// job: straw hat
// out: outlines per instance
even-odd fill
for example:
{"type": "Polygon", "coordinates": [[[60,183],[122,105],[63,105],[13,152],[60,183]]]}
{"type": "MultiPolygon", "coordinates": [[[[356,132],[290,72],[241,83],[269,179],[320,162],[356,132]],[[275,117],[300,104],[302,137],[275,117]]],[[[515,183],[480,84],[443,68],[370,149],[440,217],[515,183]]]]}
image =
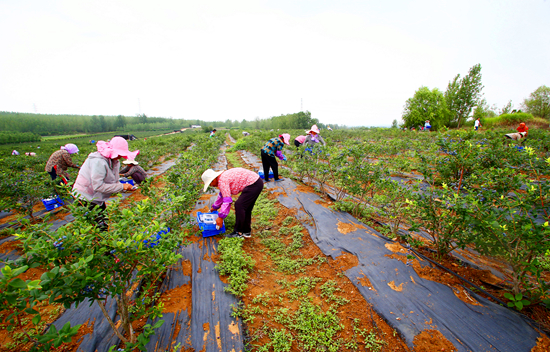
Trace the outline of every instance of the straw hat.
{"type": "Polygon", "coordinates": [[[211,182],[220,175],[224,171],[215,171],[212,169],[207,169],[202,175],[201,177],[205,185],[203,190],[205,193],[207,189],[211,182]]]}
{"type": "Polygon", "coordinates": [[[121,163],[128,165],[129,164],[138,165],[139,163],[137,161],[133,160],[126,160],[121,163]]]}

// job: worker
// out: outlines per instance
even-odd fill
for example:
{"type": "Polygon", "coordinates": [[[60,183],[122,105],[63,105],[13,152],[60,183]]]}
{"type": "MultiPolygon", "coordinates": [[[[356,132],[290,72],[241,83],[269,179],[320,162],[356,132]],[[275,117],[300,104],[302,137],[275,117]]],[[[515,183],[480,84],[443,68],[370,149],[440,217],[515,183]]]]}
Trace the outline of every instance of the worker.
{"type": "Polygon", "coordinates": [[[289,145],[290,135],[285,133],[269,140],[264,146],[261,150],[261,156],[262,164],[264,172],[265,182],[269,182],[269,172],[270,168],[273,170],[274,180],[279,181],[283,179],[278,177],[278,164],[275,158],[276,156],[281,160],[286,160],[286,156],[282,153],[282,149],[284,144],[289,145]]]}
{"type": "Polygon", "coordinates": [[[130,153],[127,141],[121,137],[114,137],[111,141],[107,142],[103,141],[98,141],[96,145],[98,151],[90,153],[81,168],[74,184],[73,191],[79,200],[81,205],[90,209],[99,208],[99,212],[95,220],[96,225],[103,231],[108,230],[107,219],[105,212],[106,207],[105,201],[114,194],[125,191],[130,191],[134,190],[132,185],[125,183],[123,184],[119,182],[120,158],[134,160],[139,153],[139,149],[130,153]]]}
{"type": "Polygon", "coordinates": [[[69,167],[79,169],[80,167],[72,161],[71,155],[79,152],[78,147],[74,144],[70,143],[60,147],[60,149],[52,153],[47,162],[45,167],[45,171],[49,173],[53,182],[59,177],[59,181],[55,184],[62,185],[67,185],[69,180],[69,175],[67,171],[69,167]]]}
{"type": "Polygon", "coordinates": [[[127,166],[120,170],[119,175],[123,177],[131,177],[138,185],[142,183],[147,177],[146,171],[141,167],[137,161],[133,160],[126,160],[121,162],[127,166]]]}
{"type": "Polygon", "coordinates": [[[202,175],[202,179],[204,183],[204,187],[203,191],[206,192],[208,186],[217,187],[220,191],[216,200],[212,206],[210,211],[219,210],[216,225],[219,230],[223,225],[223,220],[229,213],[233,201],[232,196],[240,193],[240,195],[235,203],[235,211],[236,219],[234,231],[226,237],[251,238],[251,227],[252,211],[256,201],[263,189],[263,182],[257,173],[243,168],[233,168],[225,171],[215,171],[211,169],[206,170],[202,175]]]}
{"type": "Polygon", "coordinates": [[[210,134],[209,137],[213,137],[215,134],[217,130],[215,129],[213,129],[210,134]]]}
{"type": "Polygon", "coordinates": [[[320,135],[320,131],[319,128],[315,125],[313,125],[310,130],[306,132],[306,137],[303,143],[307,146],[312,146],[318,144],[316,143],[321,143],[324,147],[326,144],[324,140],[320,135]]]}

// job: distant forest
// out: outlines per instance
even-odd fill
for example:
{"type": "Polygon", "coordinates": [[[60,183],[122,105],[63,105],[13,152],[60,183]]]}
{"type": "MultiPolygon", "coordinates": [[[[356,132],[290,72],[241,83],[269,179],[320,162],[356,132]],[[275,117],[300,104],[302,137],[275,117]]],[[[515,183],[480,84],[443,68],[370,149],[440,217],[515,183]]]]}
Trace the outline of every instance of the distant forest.
{"type": "MultiPolygon", "coordinates": [[[[264,129],[305,129],[310,128],[312,124],[317,124],[321,128],[326,127],[316,119],[311,119],[311,113],[306,111],[263,119],[256,118],[252,121],[244,120],[240,121],[228,119],[224,121],[212,121],[177,119],[157,117],[149,117],[144,114],[135,116],[71,115],[60,115],[25,113],[9,112],[0,112],[0,131],[13,134],[28,133],[43,136],[82,133],[122,132],[165,130],[187,128],[193,125],[201,125],[204,129],[219,128],[264,129]]],[[[331,128],[340,128],[337,124],[331,128]]]]}

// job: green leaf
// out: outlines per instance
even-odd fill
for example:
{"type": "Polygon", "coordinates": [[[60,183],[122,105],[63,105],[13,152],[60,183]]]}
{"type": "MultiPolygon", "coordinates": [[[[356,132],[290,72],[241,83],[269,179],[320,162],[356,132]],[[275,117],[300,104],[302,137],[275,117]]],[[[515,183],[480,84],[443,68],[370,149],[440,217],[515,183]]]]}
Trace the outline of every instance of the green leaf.
{"type": "Polygon", "coordinates": [[[519,302],[515,302],[515,305],[518,310],[522,310],[523,306],[523,305],[522,301],[517,301],[519,302]]]}
{"type": "Polygon", "coordinates": [[[158,321],[154,324],[153,329],[156,329],[162,326],[164,322],[164,320],[160,320],[158,321]]]}
{"type": "Polygon", "coordinates": [[[13,280],[9,283],[9,286],[16,287],[14,288],[19,288],[23,289],[27,287],[26,282],[21,279],[17,278],[13,280]]]}
{"type": "Polygon", "coordinates": [[[505,292],[504,295],[504,297],[510,300],[515,300],[514,296],[511,294],[507,292],[505,292]]]}
{"type": "Polygon", "coordinates": [[[515,295],[515,300],[518,301],[522,300],[523,297],[521,293],[519,293],[515,295]]]}
{"type": "Polygon", "coordinates": [[[31,308],[27,308],[26,310],[25,308],[25,312],[29,314],[38,314],[39,312],[31,308]]]}
{"type": "Polygon", "coordinates": [[[32,322],[34,325],[38,325],[41,320],[41,316],[39,315],[35,315],[37,316],[33,317],[32,322]]]}

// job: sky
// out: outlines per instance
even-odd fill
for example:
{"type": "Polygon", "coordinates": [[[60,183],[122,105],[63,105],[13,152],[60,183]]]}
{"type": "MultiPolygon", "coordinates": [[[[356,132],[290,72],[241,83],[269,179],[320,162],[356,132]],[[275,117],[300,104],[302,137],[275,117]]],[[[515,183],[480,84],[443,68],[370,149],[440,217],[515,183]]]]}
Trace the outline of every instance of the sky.
{"type": "Polygon", "coordinates": [[[393,120],[401,121],[404,104],[422,86],[443,91],[457,74],[464,76],[473,65],[481,64],[483,93],[487,103],[500,109],[510,101],[517,109],[528,95],[542,85],[550,86],[550,0],[371,1],[285,0],[157,0],[153,1],[81,0],[0,0],[0,111],[33,112],[52,114],[111,115],[166,117],[211,121],[250,120],[306,111],[322,123],[352,126],[390,126],[393,120]]]}

